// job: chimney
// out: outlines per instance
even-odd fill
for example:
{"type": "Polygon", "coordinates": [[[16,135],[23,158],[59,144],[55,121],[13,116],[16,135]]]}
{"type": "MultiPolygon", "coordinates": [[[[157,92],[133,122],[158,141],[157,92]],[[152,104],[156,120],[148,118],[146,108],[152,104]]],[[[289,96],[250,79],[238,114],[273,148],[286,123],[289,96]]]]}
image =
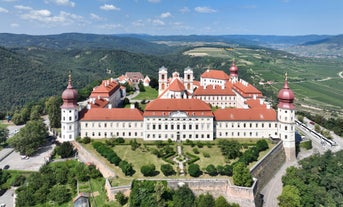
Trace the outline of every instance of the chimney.
{"type": "Polygon", "coordinates": [[[221,89],[222,88],[223,91],[225,89],[225,85],[222,85],[221,89]]]}
{"type": "Polygon", "coordinates": [[[100,95],[98,95],[98,100],[101,99],[100,95]]]}
{"type": "Polygon", "coordinates": [[[271,107],[269,103],[267,103],[266,106],[267,109],[270,109],[271,107]]]}
{"type": "Polygon", "coordinates": [[[215,89],[215,87],[217,86],[213,85],[213,89],[215,89]]]}
{"type": "Polygon", "coordinates": [[[112,104],[108,104],[108,109],[112,109],[112,104]]]}
{"type": "Polygon", "coordinates": [[[133,104],[131,104],[130,107],[130,109],[135,109],[135,105],[133,104]]]}
{"type": "Polygon", "coordinates": [[[256,94],[254,94],[253,97],[254,100],[256,100],[256,94]]]}
{"type": "Polygon", "coordinates": [[[264,100],[262,99],[260,99],[260,105],[263,105],[264,100]]]}
{"type": "Polygon", "coordinates": [[[88,110],[91,109],[91,104],[89,103],[88,102],[87,107],[88,110]]]}

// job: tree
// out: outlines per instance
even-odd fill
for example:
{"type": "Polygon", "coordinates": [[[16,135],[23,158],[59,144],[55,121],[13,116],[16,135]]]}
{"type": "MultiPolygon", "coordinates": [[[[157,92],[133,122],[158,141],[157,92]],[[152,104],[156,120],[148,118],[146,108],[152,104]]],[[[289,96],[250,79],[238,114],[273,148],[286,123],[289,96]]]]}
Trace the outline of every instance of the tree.
{"type": "Polygon", "coordinates": [[[138,85],[140,93],[141,92],[145,92],[146,91],[142,81],[140,81],[138,85]]]}
{"type": "Polygon", "coordinates": [[[206,172],[211,176],[216,176],[218,174],[217,171],[216,167],[212,164],[208,165],[206,168],[206,172]]]}
{"type": "Polygon", "coordinates": [[[52,96],[47,100],[45,104],[46,110],[47,111],[50,123],[50,127],[55,128],[59,128],[61,127],[60,123],[61,119],[61,111],[60,106],[62,105],[63,101],[61,97],[59,96],[52,96]]]}
{"type": "Polygon", "coordinates": [[[240,156],[241,154],[240,150],[241,148],[241,144],[237,141],[232,141],[223,140],[219,141],[219,146],[221,150],[223,155],[228,159],[234,159],[240,156]]]}
{"type": "Polygon", "coordinates": [[[152,89],[153,88],[157,90],[159,86],[158,80],[156,78],[152,77],[151,76],[149,85],[152,89]]]}
{"type": "Polygon", "coordinates": [[[48,196],[49,200],[50,200],[57,203],[59,205],[68,201],[71,199],[71,195],[69,191],[69,189],[62,185],[59,185],[59,184],[52,187],[48,196]]]}
{"type": "Polygon", "coordinates": [[[256,144],[256,147],[259,153],[260,152],[266,150],[269,148],[267,141],[264,139],[260,140],[258,140],[256,144]]]}
{"type": "Polygon", "coordinates": [[[122,160],[121,162],[120,160],[119,166],[124,174],[126,175],[124,176],[131,176],[135,173],[135,169],[134,171],[132,164],[127,162],[126,160],[122,160]]]}
{"type": "Polygon", "coordinates": [[[168,176],[176,174],[175,170],[174,170],[172,165],[168,164],[163,164],[162,166],[161,164],[161,169],[162,173],[166,176],[168,176]]]}
{"type": "Polygon", "coordinates": [[[219,196],[215,201],[215,203],[214,207],[231,207],[231,206],[226,200],[223,196],[219,196]]]}
{"type": "Polygon", "coordinates": [[[2,143],[6,141],[9,135],[9,130],[4,125],[0,125],[0,143],[2,143]]]}
{"type": "Polygon", "coordinates": [[[199,177],[202,173],[198,164],[190,164],[188,168],[188,172],[190,176],[191,175],[193,177],[199,177]]]}
{"type": "Polygon", "coordinates": [[[183,186],[179,188],[176,190],[175,191],[172,197],[173,203],[173,207],[192,207],[195,199],[195,197],[193,193],[190,188],[186,185],[183,185],[183,186]]]}
{"type": "Polygon", "coordinates": [[[213,196],[208,193],[204,194],[206,195],[202,194],[198,197],[195,200],[195,207],[213,207],[215,205],[215,201],[213,197],[213,196]]]}
{"type": "Polygon", "coordinates": [[[239,186],[250,187],[253,183],[252,175],[250,173],[248,168],[242,162],[238,162],[238,163],[234,165],[233,170],[233,176],[234,184],[239,186]]]}
{"type": "Polygon", "coordinates": [[[301,200],[300,194],[298,189],[295,186],[287,185],[283,187],[282,194],[277,198],[279,202],[280,203],[278,203],[280,207],[297,207],[301,206],[300,200],[301,200]]]}
{"type": "Polygon", "coordinates": [[[156,174],[156,168],[154,164],[149,164],[147,165],[143,165],[141,168],[141,173],[145,176],[155,176],[156,174]]]}
{"type": "Polygon", "coordinates": [[[42,118],[40,117],[43,111],[43,109],[41,105],[34,105],[31,109],[30,116],[30,120],[38,120],[42,118]]]}
{"type": "Polygon", "coordinates": [[[14,147],[17,152],[18,150],[21,154],[28,155],[32,155],[38,148],[44,144],[45,140],[48,135],[47,130],[45,125],[42,120],[38,120],[36,121],[31,121],[27,122],[26,126],[21,129],[18,133],[8,140],[9,144],[14,147]]]}
{"type": "Polygon", "coordinates": [[[119,203],[119,204],[123,206],[124,205],[127,203],[128,199],[122,192],[118,192],[115,196],[115,198],[119,203]]]}
{"type": "Polygon", "coordinates": [[[61,158],[65,158],[72,157],[74,154],[74,150],[73,145],[69,142],[63,142],[60,146],[56,148],[56,150],[57,154],[61,156],[61,158]]]}

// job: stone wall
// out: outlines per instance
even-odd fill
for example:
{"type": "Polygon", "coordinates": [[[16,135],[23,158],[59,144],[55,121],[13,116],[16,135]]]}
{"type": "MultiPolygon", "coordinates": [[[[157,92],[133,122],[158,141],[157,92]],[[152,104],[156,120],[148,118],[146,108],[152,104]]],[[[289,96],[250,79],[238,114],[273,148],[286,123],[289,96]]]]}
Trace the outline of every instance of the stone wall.
{"type": "Polygon", "coordinates": [[[72,141],[73,146],[77,149],[78,153],[78,159],[82,162],[87,163],[91,163],[95,165],[96,167],[101,173],[105,178],[114,177],[116,176],[115,172],[111,170],[108,166],[94,156],[83,147],[82,146],[82,145],[75,141],[72,141]]]}
{"type": "Polygon", "coordinates": [[[253,177],[257,178],[258,182],[256,192],[255,194],[258,195],[260,191],[269,181],[285,161],[286,158],[282,141],[281,141],[276,145],[275,145],[273,149],[269,152],[258,162],[250,169],[250,171],[253,176],[253,177]]]}

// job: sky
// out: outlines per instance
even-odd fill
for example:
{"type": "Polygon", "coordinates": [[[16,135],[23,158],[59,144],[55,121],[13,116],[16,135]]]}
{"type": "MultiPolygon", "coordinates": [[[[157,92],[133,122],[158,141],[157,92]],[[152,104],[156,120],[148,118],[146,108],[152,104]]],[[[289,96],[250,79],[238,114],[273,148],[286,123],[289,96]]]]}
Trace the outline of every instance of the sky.
{"type": "Polygon", "coordinates": [[[223,35],[240,34],[263,35],[294,35],[323,34],[334,35],[343,34],[343,0],[0,0],[0,33],[10,33],[38,35],[68,33],[72,32],[102,34],[116,34],[131,33],[157,35],[223,35]]]}

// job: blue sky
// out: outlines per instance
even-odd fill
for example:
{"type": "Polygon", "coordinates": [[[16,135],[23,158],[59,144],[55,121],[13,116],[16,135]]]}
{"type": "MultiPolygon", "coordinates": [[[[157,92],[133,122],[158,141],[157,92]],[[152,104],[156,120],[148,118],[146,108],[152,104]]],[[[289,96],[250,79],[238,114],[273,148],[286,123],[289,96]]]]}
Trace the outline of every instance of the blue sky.
{"type": "Polygon", "coordinates": [[[56,34],[70,32],[105,34],[135,33],[157,35],[189,35],[193,34],[210,35],[235,34],[282,35],[331,34],[343,34],[343,0],[0,0],[0,33],[46,34],[56,34]]]}

